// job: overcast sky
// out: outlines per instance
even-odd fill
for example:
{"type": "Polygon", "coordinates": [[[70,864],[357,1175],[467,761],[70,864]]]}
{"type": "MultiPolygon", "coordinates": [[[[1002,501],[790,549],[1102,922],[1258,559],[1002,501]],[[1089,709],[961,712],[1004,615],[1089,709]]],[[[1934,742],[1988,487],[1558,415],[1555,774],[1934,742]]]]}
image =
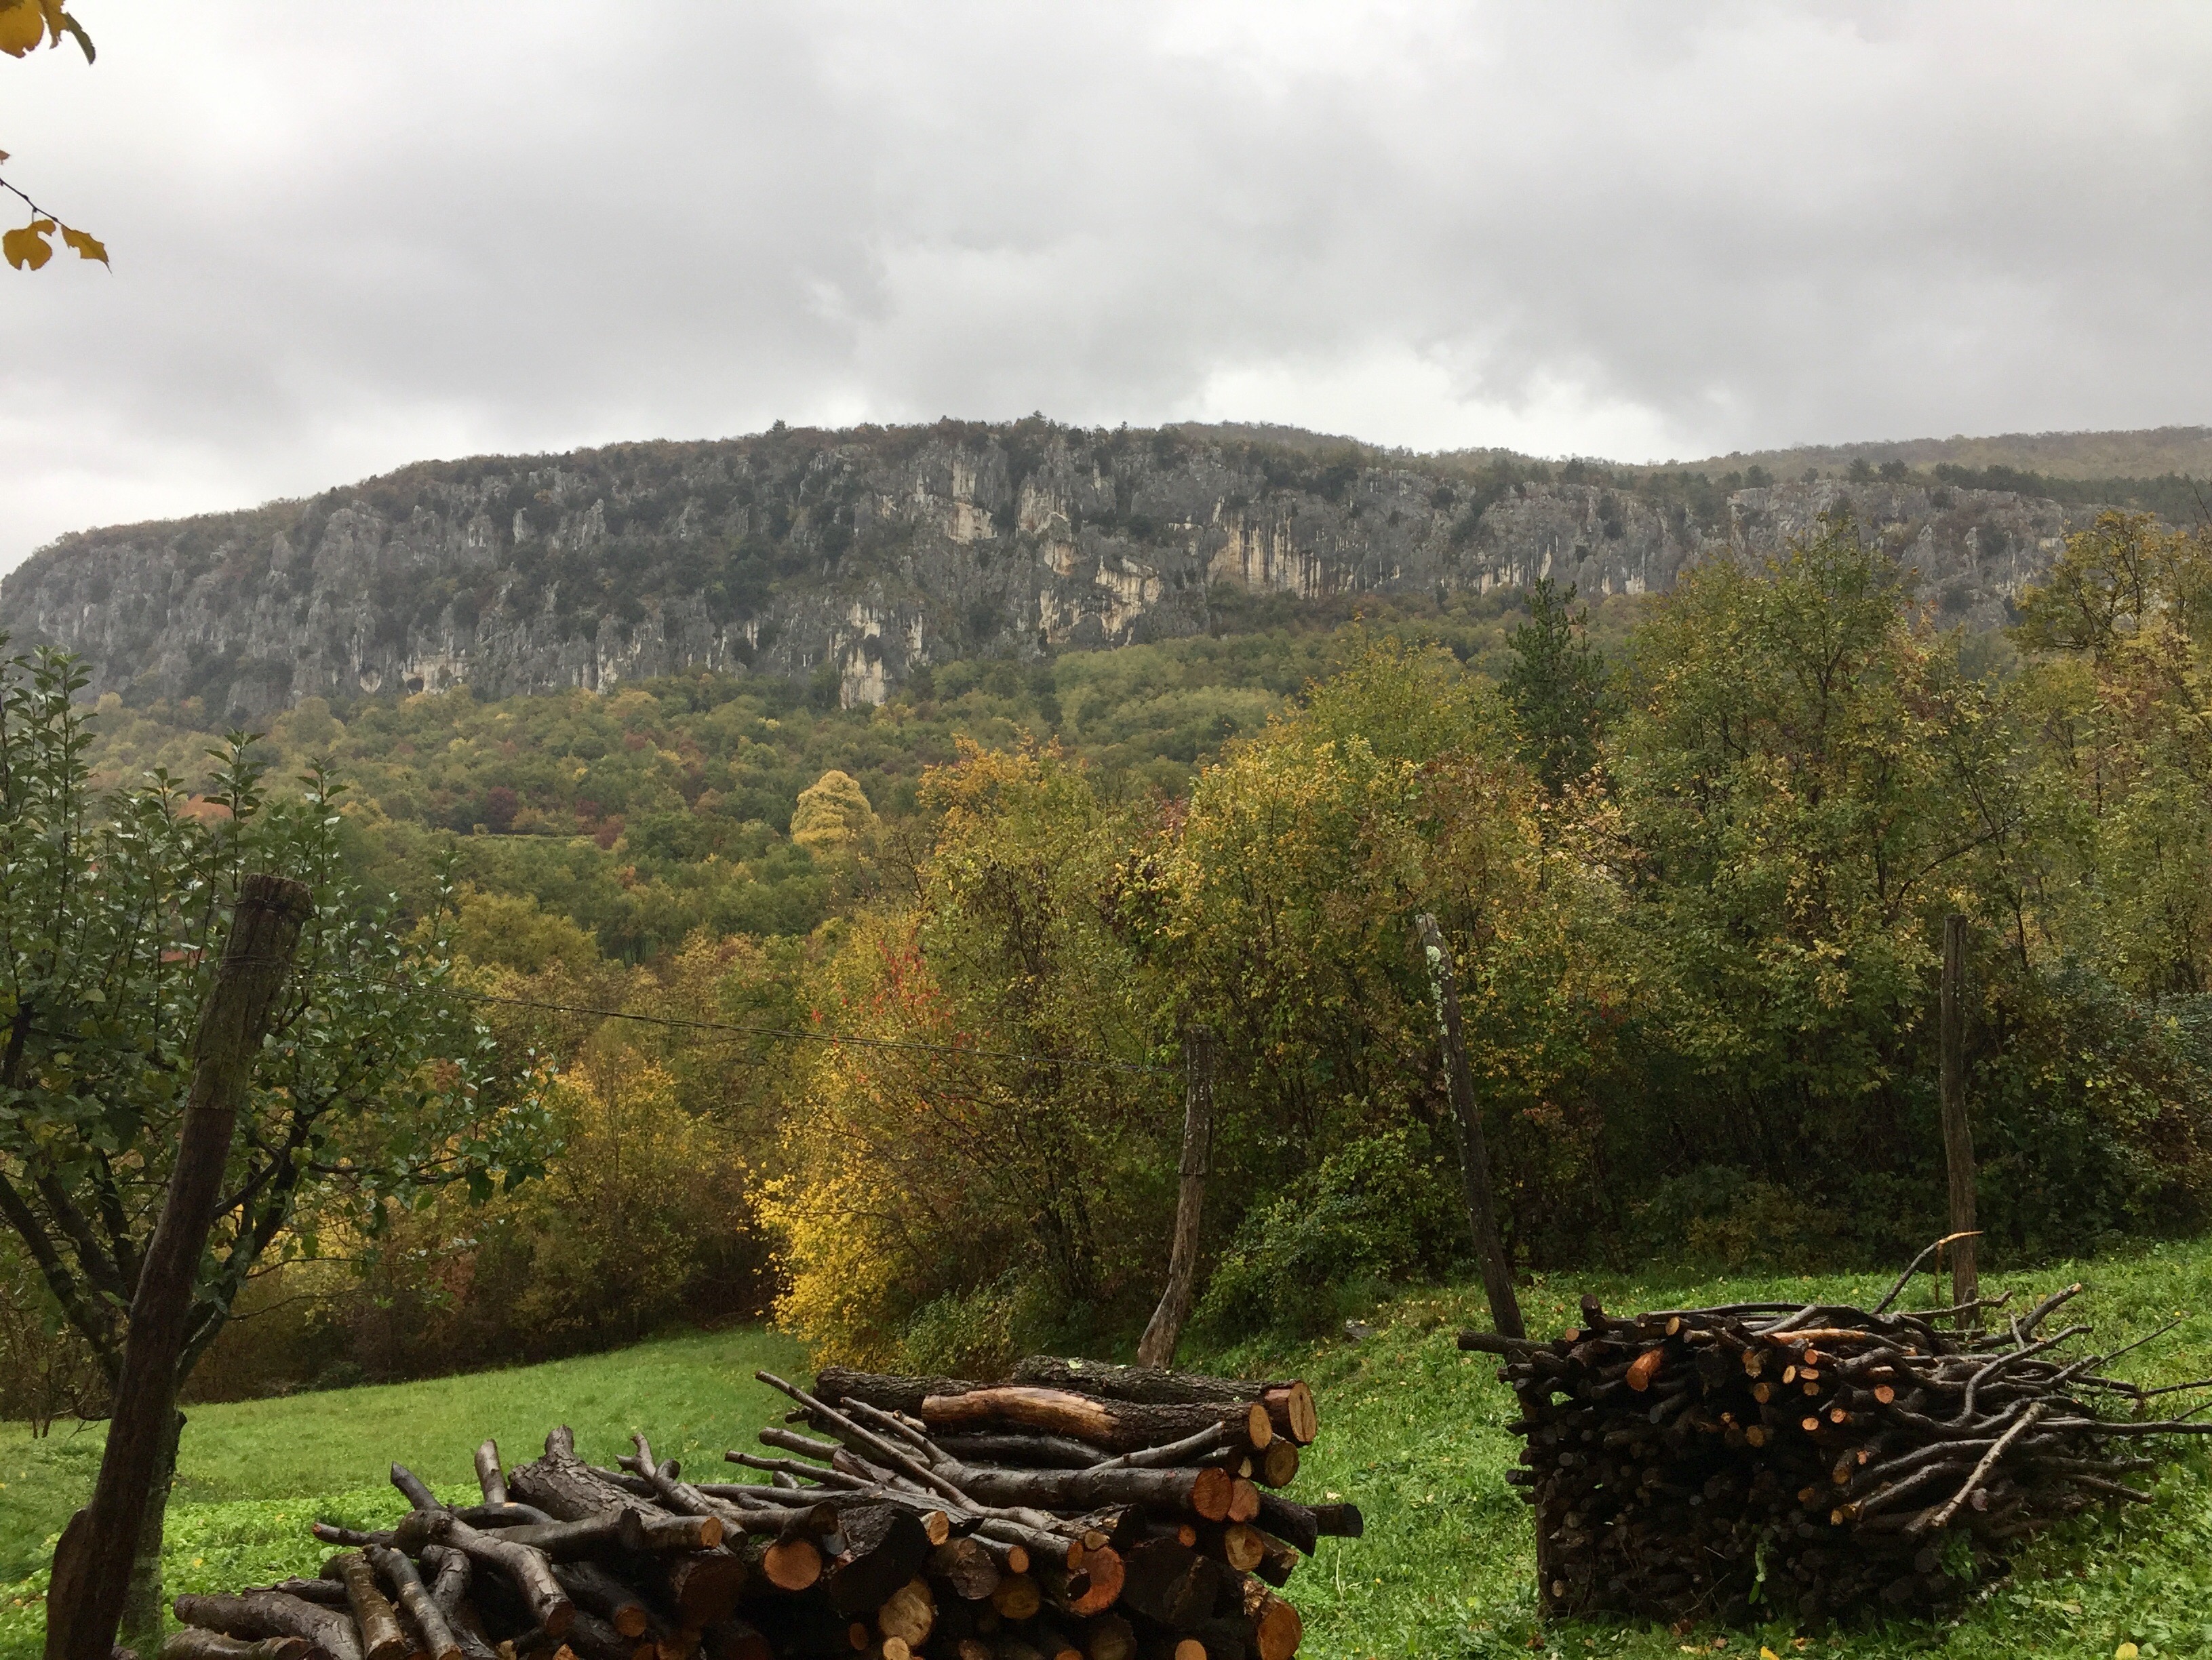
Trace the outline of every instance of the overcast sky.
{"type": "Polygon", "coordinates": [[[2200,4],[750,4],[648,0],[315,3],[76,0],[100,55],[88,69],[71,47],[0,64],[0,175],[109,245],[114,273],[60,258],[35,276],[0,268],[0,568],[67,529],[301,495],[418,459],[821,424],[1045,414],[1087,425],[1194,418],[1280,421],[1425,449],[1483,445],[1647,460],[1802,441],[2212,422],[2212,9],[2200,4]]]}

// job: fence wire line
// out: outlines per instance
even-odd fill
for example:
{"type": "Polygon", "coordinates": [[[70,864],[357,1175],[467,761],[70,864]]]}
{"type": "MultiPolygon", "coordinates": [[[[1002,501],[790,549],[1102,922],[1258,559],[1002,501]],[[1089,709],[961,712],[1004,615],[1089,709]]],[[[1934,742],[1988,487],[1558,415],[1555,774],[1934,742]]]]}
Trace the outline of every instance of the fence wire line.
{"type": "MultiPolygon", "coordinates": [[[[649,1015],[633,1012],[564,1004],[444,986],[439,988],[459,999],[643,1024],[676,1030],[706,1031],[793,1042],[817,1042],[858,1048],[924,1052],[968,1059],[1010,1061],[1089,1067],[1147,1075],[1175,1076],[1177,1069],[1099,1056],[988,1049],[923,1041],[867,1037],[852,1034],[649,1015]]],[[[320,970],[331,977],[395,986],[404,983],[387,977],[355,975],[333,968],[320,970]]]]}

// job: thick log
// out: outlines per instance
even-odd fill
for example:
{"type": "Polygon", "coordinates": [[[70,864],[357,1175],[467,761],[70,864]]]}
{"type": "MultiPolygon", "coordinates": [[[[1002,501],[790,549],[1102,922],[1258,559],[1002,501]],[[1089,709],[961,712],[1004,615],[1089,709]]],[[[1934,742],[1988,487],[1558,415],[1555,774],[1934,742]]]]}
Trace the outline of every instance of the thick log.
{"type": "Polygon", "coordinates": [[[1232,1404],[1256,1401],[1268,1405],[1274,1430],[1301,1444],[1310,1444],[1318,1432],[1318,1415],[1310,1389],[1301,1380],[1261,1381],[1229,1378],[1152,1366],[1133,1366],[1071,1358],[1031,1355],[1016,1364],[1014,1383],[1082,1394],[1102,1399],[1145,1405],[1232,1404]]]}
{"type": "Polygon", "coordinates": [[[665,1633],[666,1629],[636,1590],[601,1564],[589,1561],[556,1563],[553,1570],[556,1581],[580,1610],[586,1610],[609,1622],[622,1636],[632,1639],[665,1633]]]}
{"type": "Polygon", "coordinates": [[[290,1578],[265,1586],[252,1587],[239,1594],[253,1594],[263,1591],[270,1591],[300,1597],[309,1602],[343,1608],[349,1607],[345,1585],[340,1579],[290,1578]]]}
{"type": "Polygon", "coordinates": [[[304,1638],[335,1660],[364,1660],[350,1614],[279,1592],[258,1592],[239,1596],[179,1596],[172,1605],[177,1619],[184,1624],[248,1639],[292,1637],[304,1638]]]}
{"type": "Polygon", "coordinates": [[[1303,1621],[1295,1607],[1258,1578],[1248,1573],[1237,1573],[1230,1581],[1226,1595],[1235,1597],[1253,1634],[1252,1651],[1256,1660],[1291,1660],[1303,1641],[1303,1621]]]}
{"type": "Polygon", "coordinates": [[[1021,1432],[939,1435],[932,1438],[945,1454],[965,1463],[992,1463],[1025,1468],[1085,1468],[1101,1463],[1106,1456],[1098,1449],[1067,1438],[1021,1432]]]}
{"type": "Polygon", "coordinates": [[[932,1549],[922,1524],[911,1513],[890,1505],[871,1505],[848,1510],[842,1517],[842,1548],[830,1560],[823,1580],[826,1601],[834,1610],[857,1618],[873,1612],[896,1590],[921,1572],[932,1549]]]}
{"type": "Polygon", "coordinates": [[[1322,1536],[1358,1538],[1364,1535],[1364,1518],[1357,1505],[1340,1503],[1309,1507],[1268,1492],[1260,1493],[1256,1512],[1249,1519],[1307,1555],[1311,1555],[1322,1536]]]}
{"type": "Polygon", "coordinates": [[[972,1538],[951,1539],[933,1549],[927,1566],[930,1577],[951,1590],[957,1597],[971,1602],[987,1600],[1003,1576],[997,1560],[982,1542],[972,1538]]]}
{"type": "Polygon", "coordinates": [[[1284,1542],[1262,1533],[1261,1536],[1262,1547],[1261,1561],[1251,1571],[1270,1585],[1280,1590],[1286,1584],[1302,1561],[1300,1555],[1284,1542]]]}
{"type": "MultiPolygon", "coordinates": [[[[642,1517],[671,1517],[672,1512],[650,1500],[639,1498],[618,1481],[576,1457],[572,1431],[562,1426],[548,1435],[543,1457],[513,1470],[507,1483],[511,1494],[562,1520],[579,1520],[624,1508],[635,1509],[642,1517]]],[[[659,1573],[662,1587],[686,1625],[702,1627],[731,1616],[744,1588],[745,1565],[725,1546],[665,1557],[659,1573]]]]}
{"type": "Polygon", "coordinates": [[[1135,1547],[1127,1558],[1121,1601],[1129,1609],[1171,1629],[1185,1629],[1212,1615],[1224,1581],[1222,1569],[1210,1560],[1170,1540],[1152,1540],[1135,1547]]]}
{"type": "Polygon", "coordinates": [[[188,1627],[167,1634],[160,1651],[161,1660],[304,1660],[316,1651],[313,1644],[301,1636],[285,1636],[248,1640],[233,1638],[214,1632],[188,1627]]]}
{"type": "Polygon", "coordinates": [[[550,1560],[544,1552],[497,1535],[479,1531],[448,1514],[430,1518],[429,1541],[463,1551],[476,1561],[495,1570],[513,1586],[526,1607],[532,1618],[550,1636],[558,1639],[573,1619],[575,1607],[553,1575],[550,1560]]]}
{"type": "Polygon", "coordinates": [[[999,1536],[984,1529],[980,1529],[972,1537],[975,1542],[991,1554],[1003,1575],[1027,1573],[1030,1566],[1030,1553],[1021,1542],[999,1536]]]}
{"type": "Polygon", "coordinates": [[[473,1564],[466,1554],[445,1545],[430,1545],[422,1548],[418,1560],[431,1572],[430,1589],[434,1602],[452,1621],[473,1579],[473,1564]]]}
{"type": "MultiPolygon", "coordinates": [[[[556,1560],[574,1560],[621,1550],[643,1554],[711,1550],[723,1541],[725,1523],[714,1514],[681,1516],[642,1509],[635,1502],[623,1509],[580,1519],[525,1524],[496,1529],[495,1537],[541,1550],[556,1560]]],[[[404,1523],[393,1537],[403,1548],[414,1535],[404,1523]]]]}
{"type": "Polygon", "coordinates": [[[1262,1402],[1146,1404],[1106,1401],[1070,1391],[1012,1385],[972,1390],[961,1395],[926,1396],[918,1416],[931,1430],[983,1430],[1018,1426],[1062,1436],[1118,1454],[1182,1439],[1222,1423],[1238,1428],[1255,1450],[1265,1450],[1275,1433],[1267,1408],[1262,1402]]]}
{"type": "Polygon", "coordinates": [[[927,1581],[917,1576],[893,1591],[877,1610],[874,1621],[877,1632],[883,1639],[901,1640],[911,1650],[920,1647],[928,1638],[937,1621],[936,1604],[927,1581]]]}
{"type": "MultiPolygon", "coordinates": [[[[732,1617],[747,1584],[747,1563],[726,1545],[710,1550],[658,1557],[660,1589],[684,1626],[696,1629],[732,1617]]],[[[805,1541],[791,1546],[775,1545],[775,1550],[805,1548],[805,1541]]]]}
{"type": "Polygon", "coordinates": [[[813,1393],[819,1398],[833,1403],[848,1398],[918,1420],[923,1401],[932,1395],[966,1394],[986,1386],[979,1382],[940,1377],[924,1377],[871,1373],[831,1365],[818,1372],[813,1393]]]}
{"type": "Polygon", "coordinates": [[[1247,1523],[1231,1523],[1198,1530],[1197,1548],[1208,1555],[1241,1572],[1255,1572],[1267,1557],[1266,1536],[1261,1530],[1247,1523]]]}
{"type": "Polygon", "coordinates": [[[1072,1567],[1064,1563],[1046,1563],[1036,1566],[1034,1575],[1047,1602],[1079,1618],[1103,1613],[1119,1601],[1127,1572],[1123,1559],[1111,1546],[1085,1549],[1079,1564],[1072,1567]]]}
{"type": "Polygon", "coordinates": [[[575,1456],[573,1432],[562,1426],[547,1435],[544,1456],[514,1469],[506,1484],[511,1497],[535,1506],[557,1520],[583,1520],[635,1505],[669,1515],[652,1500],[641,1498],[611,1474],[594,1468],[575,1456]]]}
{"type": "Polygon", "coordinates": [[[1036,1580],[1030,1574],[1006,1576],[993,1592],[989,1600],[993,1608],[1002,1619],[1018,1621],[1033,1618],[1042,1606],[1042,1594],[1036,1580]]]}
{"type": "Polygon", "coordinates": [[[1209,1521],[1226,1520],[1236,1498],[1237,1479],[1218,1467],[1160,1469],[1023,1470],[959,1465],[945,1472],[961,1490],[985,1505],[1079,1513],[1121,1505],[1137,1505],[1159,1511],[1187,1511],[1209,1521]]]}
{"type": "Polygon", "coordinates": [[[463,1648],[443,1610],[436,1604],[413,1561],[399,1551],[374,1546],[366,1552],[368,1561],[393,1589],[410,1619],[429,1660],[461,1660],[463,1648]]]}
{"type": "Polygon", "coordinates": [[[825,1565],[820,1550],[812,1539],[803,1537],[785,1540],[765,1535],[746,1535],[736,1549],[749,1576],[757,1576],[775,1590],[793,1593],[805,1591],[819,1581],[825,1565]]]}
{"type": "Polygon", "coordinates": [[[462,1647],[464,1660],[501,1660],[495,1648],[485,1639],[481,1614],[468,1595],[474,1582],[474,1563],[465,1553],[446,1545],[428,1545],[418,1558],[422,1570],[429,1574],[428,1589],[432,1602],[445,1617],[453,1633],[462,1647]]]}
{"type": "Polygon", "coordinates": [[[357,1550],[341,1554],[325,1566],[324,1578],[338,1578],[346,1586],[350,1612],[360,1639],[363,1660],[406,1660],[414,1650],[411,1642],[401,1628],[395,1609],[377,1584],[374,1572],[366,1556],[357,1550]]]}

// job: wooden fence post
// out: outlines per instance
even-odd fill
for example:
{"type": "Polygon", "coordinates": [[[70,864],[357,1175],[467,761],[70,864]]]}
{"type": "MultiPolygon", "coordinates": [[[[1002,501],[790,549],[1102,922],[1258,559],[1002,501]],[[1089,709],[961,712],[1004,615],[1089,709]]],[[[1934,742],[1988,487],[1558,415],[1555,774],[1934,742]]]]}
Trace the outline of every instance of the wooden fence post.
{"type": "Polygon", "coordinates": [[[1976,1248],[1976,1173],[1973,1147],[1965,1096],[1963,984],[1967,924],[1965,916],[1954,913],[1945,917],[1943,963],[1940,987],[1939,1035],[1942,1116],[1948,1184],[1949,1231],[1959,1237],[1950,1245],[1954,1305],[1963,1305],[1979,1297],[1976,1248]]]}
{"type": "Polygon", "coordinates": [[[1139,1365],[1164,1367],[1171,1365],[1179,1336],[1193,1304],[1204,1189],[1210,1170],[1213,1121],[1214,1042],[1210,1031],[1193,1026],[1184,1035],[1186,1113],[1179,1171],[1180,1185],[1167,1286],[1137,1348],[1139,1365]]]}
{"type": "Polygon", "coordinates": [[[1466,1056],[1455,980],[1449,949],[1433,915],[1423,912],[1416,919],[1437,1006],[1440,1029],[1449,1083],[1470,1227],[1482,1262],[1484,1280],[1495,1330],[1509,1337],[1524,1337],[1525,1330],[1494,1214],[1492,1177],[1482,1128],[1466,1056]]]}

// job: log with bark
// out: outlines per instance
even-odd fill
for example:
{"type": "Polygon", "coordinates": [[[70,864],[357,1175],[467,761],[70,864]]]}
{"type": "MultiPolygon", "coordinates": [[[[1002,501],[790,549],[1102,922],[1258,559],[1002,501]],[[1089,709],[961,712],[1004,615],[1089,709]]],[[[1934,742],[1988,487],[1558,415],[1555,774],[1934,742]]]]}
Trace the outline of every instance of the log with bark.
{"type": "MultiPolygon", "coordinates": [[[[1508,1476],[1534,1511],[1540,1608],[1548,1616],[1613,1614],[1666,1620],[1712,1614],[1730,1620],[1942,1612],[2002,1572],[2022,1540],[2094,1505],[2148,1499],[2140,1483],[2163,1438],[2212,1432],[2196,1414],[2150,1419],[2152,1392],[2106,1375],[2111,1354],[2061,1353],[2087,1326],[2042,1335],[2045,1322],[2081,1288],[2069,1286],[2016,1319],[1991,1318],[2002,1299],[1921,1313],[1888,1313],[1911,1272],[1875,1308],[1747,1304],[1615,1316],[1585,1298],[1580,1324],[1549,1343],[1462,1332],[1459,1347],[1498,1354],[1519,1402],[1520,1468],[1508,1476]]],[[[1271,1523],[1264,1502],[1260,1524],[1295,1545],[1295,1533],[1271,1523]]],[[[2212,1379],[2158,1393],[2212,1388],[2212,1379]]]]}
{"type": "Polygon", "coordinates": [[[586,1461],[567,1428],[555,1429],[538,1459],[504,1469],[495,1442],[481,1443],[471,1457],[481,1503],[451,1505],[403,1464],[389,1472],[408,1507],[388,1528],[311,1524],[337,1551],[319,1578],[176,1603],[187,1627],[164,1660],[779,1660],[782,1656],[900,1660],[1135,1660],[1155,1652],[1203,1660],[1289,1660],[1302,1632],[1296,1610],[1278,1593],[1322,1535],[1358,1533],[1356,1510],[1304,1506],[1272,1488],[1290,1481],[1318,1422],[1305,1385],[1037,1359],[1015,1382],[988,1384],[827,1371],[815,1391],[760,1373],[794,1403],[787,1421],[759,1432],[776,1456],[731,1453],[768,1479],[763,1485],[696,1482],[639,1433],[611,1468],[586,1461]]]}
{"type": "MultiPolygon", "coordinates": [[[[824,1369],[810,1391],[766,1372],[756,1375],[796,1403],[790,1424],[764,1427],[758,1438],[788,1458],[732,1450],[729,1458],[794,1485],[775,1501],[930,1506],[955,1536],[935,1546],[914,1582],[929,1595],[927,1651],[948,1657],[1073,1654],[1080,1660],[1124,1660],[1183,1645],[1218,1660],[1288,1660],[1303,1633],[1295,1608],[1276,1593],[1322,1535],[1358,1535],[1361,1518],[1351,1505],[1306,1507],[1257,1484],[1287,1485],[1319,1426],[1310,1390],[1299,1380],[1244,1380],[1037,1356],[1000,1383],[824,1369]],[[1000,1549],[1021,1549],[1027,1560],[1013,1564],[1000,1549]]],[[[877,1649],[914,1645],[919,1605],[910,1597],[902,1614],[877,1633],[877,1649]]],[[[741,1488],[695,1488],[702,1499],[735,1502],[741,1488]]],[[[835,1624],[816,1623],[808,1639],[836,1647],[835,1624]]]]}

